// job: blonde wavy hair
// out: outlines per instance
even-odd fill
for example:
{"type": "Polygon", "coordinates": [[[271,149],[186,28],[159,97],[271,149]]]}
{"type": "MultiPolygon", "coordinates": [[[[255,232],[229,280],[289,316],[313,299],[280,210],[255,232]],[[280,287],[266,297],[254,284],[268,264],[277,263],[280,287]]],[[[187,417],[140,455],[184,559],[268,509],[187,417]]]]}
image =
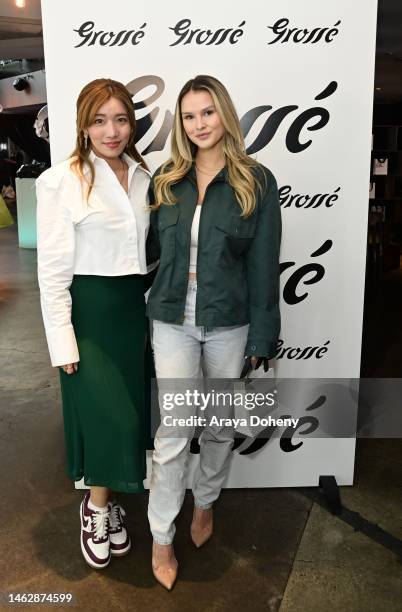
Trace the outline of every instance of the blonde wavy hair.
{"type": "Polygon", "coordinates": [[[85,86],[81,91],[77,100],[76,135],[76,146],[71,156],[73,159],[70,166],[73,171],[78,175],[82,182],[87,182],[86,197],[87,202],[94,184],[95,176],[95,169],[93,164],[89,157],[91,149],[90,139],[85,145],[85,130],[94,123],[97,114],[101,106],[113,97],[121,101],[124,105],[126,109],[131,130],[130,138],[125,150],[128,155],[141,164],[144,168],[148,170],[146,163],[136,148],[134,142],[136,131],[136,121],[135,117],[134,106],[131,95],[123,84],[111,79],[101,78],[92,81],[85,86]],[[84,172],[84,165],[89,166],[90,171],[88,179],[84,172]]]}
{"type": "Polygon", "coordinates": [[[188,137],[184,129],[181,113],[181,103],[184,96],[191,91],[205,91],[209,92],[225,129],[222,145],[229,181],[235,192],[236,198],[242,210],[241,216],[246,218],[251,215],[256,205],[256,188],[262,188],[257,180],[253,171],[259,164],[246,154],[245,144],[238,117],[232,101],[227,90],[219,80],[209,75],[199,75],[187,82],[180,91],[176,105],[171,140],[171,156],[162,166],[160,172],[154,179],[154,187],[155,201],[150,207],[159,208],[161,204],[174,205],[176,201],[171,189],[172,185],[180,181],[189,171],[195,159],[197,147],[188,137]]]}

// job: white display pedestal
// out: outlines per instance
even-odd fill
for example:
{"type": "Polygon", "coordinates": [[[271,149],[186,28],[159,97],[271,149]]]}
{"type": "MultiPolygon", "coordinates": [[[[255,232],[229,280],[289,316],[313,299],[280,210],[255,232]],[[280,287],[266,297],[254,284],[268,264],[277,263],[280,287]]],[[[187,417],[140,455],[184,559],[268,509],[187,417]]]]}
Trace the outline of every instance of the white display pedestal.
{"type": "Polygon", "coordinates": [[[18,229],[19,247],[24,248],[35,249],[37,245],[36,216],[36,210],[37,204],[36,199],[35,182],[35,178],[16,178],[16,195],[17,211],[18,229]]]}

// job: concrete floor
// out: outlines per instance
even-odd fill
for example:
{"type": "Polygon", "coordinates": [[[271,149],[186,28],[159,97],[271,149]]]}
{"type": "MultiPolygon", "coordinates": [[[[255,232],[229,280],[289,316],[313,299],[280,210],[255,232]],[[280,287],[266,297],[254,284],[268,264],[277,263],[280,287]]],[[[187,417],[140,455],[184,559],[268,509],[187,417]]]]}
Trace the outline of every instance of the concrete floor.
{"type": "MultiPolygon", "coordinates": [[[[146,516],[147,494],[120,497],[127,510],[134,548],[128,557],[113,560],[106,571],[93,571],[85,563],[80,554],[78,507],[82,493],[74,490],[64,473],[63,437],[57,372],[50,368],[41,320],[35,271],[36,252],[18,249],[16,227],[0,230],[0,463],[1,469],[0,592],[71,592],[75,599],[75,610],[192,611],[317,612],[400,612],[402,608],[402,444],[400,440],[359,440],[357,445],[355,486],[340,489],[344,508],[342,515],[335,517],[328,512],[319,493],[313,490],[290,489],[226,490],[216,505],[216,528],[213,539],[199,551],[195,549],[189,538],[192,504],[189,494],[177,525],[176,551],[180,566],[179,580],[171,594],[156,584],[150,569],[150,538],[146,516]]],[[[388,297],[392,288],[392,308],[388,312],[386,298],[366,309],[364,375],[401,376],[401,346],[402,276],[394,273],[382,296],[388,297]],[[376,321],[375,360],[368,353],[373,347],[370,339],[371,321],[376,321]],[[386,334],[379,330],[382,319],[387,326],[386,334]]],[[[2,600],[0,609],[13,609],[2,600]]]]}

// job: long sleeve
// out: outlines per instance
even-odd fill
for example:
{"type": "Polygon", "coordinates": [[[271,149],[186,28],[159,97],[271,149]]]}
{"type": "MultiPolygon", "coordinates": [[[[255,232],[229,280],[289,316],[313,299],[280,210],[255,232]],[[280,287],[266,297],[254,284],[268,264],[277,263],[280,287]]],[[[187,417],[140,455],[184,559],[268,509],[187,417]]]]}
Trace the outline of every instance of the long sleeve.
{"type": "Polygon", "coordinates": [[[279,291],[279,258],[281,235],[281,216],[277,185],[273,176],[270,172],[267,177],[267,184],[265,193],[259,205],[256,232],[246,257],[247,279],[249,294],[250,316],[250,325],[245,354],[249,355],[266,356],[270,358],[275,357],[280,328],[279,291]]]}
{"type": "Polygon", "coordinates": [[[48,185],[42,175],[36,182],[37,204],[37,230],[38,278],[40,290],[42,314],[52,366],[59,366],[80,361],[77,344],[71,320],[71,296],[69,290],[72,282],[74,271],[75,243],[75,233],[71,211],[65,201],[60,186],[48,185]]]}

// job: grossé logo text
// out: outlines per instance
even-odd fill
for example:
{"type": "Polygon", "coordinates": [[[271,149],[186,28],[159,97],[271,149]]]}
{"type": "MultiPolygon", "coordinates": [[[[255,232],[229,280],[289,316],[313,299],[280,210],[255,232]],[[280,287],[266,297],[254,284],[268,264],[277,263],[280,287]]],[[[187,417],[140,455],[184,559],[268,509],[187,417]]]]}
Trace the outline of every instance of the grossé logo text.
{"type": "Polygon", "coordinates": [[[86,21],[77,29],[72,30],[77,33],[80,40],[78,44],[74,45],[75,48],[86,46],[93,46],[95,45],[112,47],[117,46],[122,46],[127,43],[133,45],[138,45],[144,37],[147,24],[143,23],[138,29],[121,30],[117,32],[104,30],[96,30],[94,21],[86,21]]]}

